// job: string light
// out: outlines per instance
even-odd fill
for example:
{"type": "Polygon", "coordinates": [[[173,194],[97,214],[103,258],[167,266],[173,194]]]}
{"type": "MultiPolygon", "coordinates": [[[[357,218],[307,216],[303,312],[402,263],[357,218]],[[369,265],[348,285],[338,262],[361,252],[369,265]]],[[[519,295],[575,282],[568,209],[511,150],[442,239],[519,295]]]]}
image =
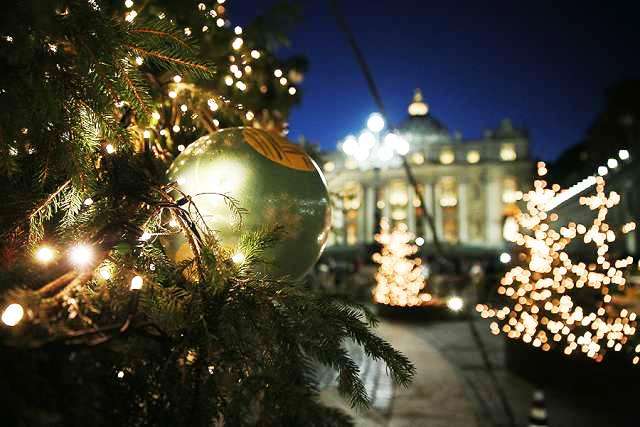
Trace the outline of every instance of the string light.
{"type": "Polygon", "coordinates": [[[450,297],[447,301],[447,307],[451,310],[455,312],[461,311],[464,306],[464,302],[463,299],[457,296],[452,296],[454,297],[450,297]]]}
{"type": "Polygon", "coordinates": [[[140,66],[144,63],[144,59],[140,56],[136,56],[135,61],[136,64],[140,66]]]}
{"type": "Polygon", "coordinates": [[[130,285],[130,290],[138,290],[142,289],[143,285],[144,282],[142,277],[138,275],[137,275],[132,278],[130,285]]]}
{"type": "Polygon", "coordinates": [[[246,258],[243,252],[238,251],[236,252],[235,252],[231,258],[234,263],[237,264],[243,264],[246,258]]]}
{"type": "Polygon", "coordinates": [[[241,35],[243,31],[241,27],[240,26],[236,26],[234,29],[234,33],[237,35],[241,35]]]}
{"type": "Polygon", "coordinates": [[[100,276],[105,280],[107,280],[111,279],[112,276],[111,269],[109,266],[105,265],[100,267],[99,272],[100,276]]]}
{"type": "Polygon", "coordinates": [[[50,246],[46,245],[41,245],[35,252],[35,257],[38,262],[45,265],[49,263],[54,260],[55,256],[55,252],[50,246]]]}
{"type": "Polygon", "coordinates": [[[105,149],[108,154],[112,154],[116,151],[114,146],[110,143],[105,146],[105,149]]]}
{"type": "Polygon", "coordinates": [[[216,23],[217,27],[222,28],[225,24],[225,20],[221,18],[218,18],[216,21],[216,23]]]}
{"type": "Polygon", "coordinates": [[[24,315],[24,310],[21,305],[16,303],[12,303],[6,307],[2,314],[1,319],[4,324],[11,327],[15,326],[23,319],[24,315]]]}
{"type": "Polygon", "coordinates": [[[261,55],[259,51],[257,50],[252,50],[250,54],[253,59],[259,59],[261,55]]]}
{"type": "Polygon", "coordinates": [[[381,232],[375,236],[375,240],[383,246],[381,252],[374,253],[372,260],[380,266],[376,273],[376,285],[372,292],[374,301],[381,304],[400,306],[418,306],[429,302],[433,298],[429,293],[423,292],[425,281],[423,276],[424,270],[420,258],[411,258],[418,250],[416,245],[409,243],[414,240],[414,235],[408,231],[407,224],[401,223],[392,230],[387,219],[383,219],[380,224],[381,232]]]}
{"type": "Polygon", "coordinates": [[[295,95],[297,91],[295,87],[291,86],[293,87],[289,87],[288,91],[290,95],[295,95]]]}
{"type": "Polygon", "coordinates": [[[188,106],[186,104],[182,104],[180,107],[180,110],[183,112],[187,112],[188,110],[188,106]]]}
{"type": "Polygon", "coordinates": [[[236,86],[239,90],[244,91],[245,91],[247,87],[245,83],[241,81],[237,81],[236,84],[236,86]]]}
{"type": "Polygon", "coordinates": [[[233,84],[233,78],[230,76],[228,75],[224,77],[224,81],[227,86],[232,86],[233,84]]]}
{"type": "Polygon", "coordinates": [[[77,244],[71,248],[69,252],[69,261],[77,267],[85,267],[89,265],[93,260],[94,256],[94,252],[92,248],[85,244],[77,244]]]}
{"type": "Polygon", "coordinates": [[[235,50],[239,50],[243,45],[243,39],[239,37],[237,37],[233,40],[232,44],[232,48],[235,50]]]}
{"type": "Polygon", "coordinates": [[[210,110],[215,112],[216,111],[220,108],[219,107],[217,103],[216,103],[214,99],[208,99],[207,103],[210,110]]]}
{"type": "Polygon", "coordinates": [[[85,199],[83,203],[86,206],[91,206],[94,202],[92,198],[90,197],[89,197],[85,199]]]}
{"type": "Polygon", "coordinates": [[[132,0],[125,0],[125,2],[124,3],[126,8],[130,8],[133,7],[134,3],[132,0]]]}
{"type": "MultiPolygon", "coordinates": [[[[557,199],[567,200],[565,193],[557,184],[550,187],[546,181],[538,178],[534,183],[534,189],[522,196],[527,210],[516,217],[519,227],[513,242],[524,249],[520,256],[523,262],[509,270],[501,279],[497,293],[511,301],[498,309],[480,303],[476,308],[483,318],[495,318],[490,327],[492,334],[503,334],[512,339],[518,339],[548,352],[553,346],[561,346],[565,355],[578,351],[599,362],[607,351],[620,351],[636,332],[636,314],[613,305],[610,289],[623,290],[627,284],[622,271],[634,263],[632,257],[615,260],[608,258],[609,244],[616,239],[615,232],[606,222],[608,211],[620,202],[620,195],[613,191],[606,193],[604,177],[590,177],[587,184],[581,184],[581,192],[594,185],[594,193],[579,198],[579,204],[586,207],[594,216],[590,224],[568,223],[559,227],[555,223],[560,218],[553,210],[558,204],[557,199]],[[594,247],[597,257],[596,262],[588,264],[572,260],[566,248],[577,238],[594,247]],[[583,307],[574,296],[574,290],[587,287],[598,298],[595,308],[583,307]]],[[[538,172],[546,168],[543,163],[538,165],[538,172]]],[[[635,352],[640,354],[640,346],[636,346],[635,352]]]]}
{"type": "Polygon", "coordinates": [[[177,148],[179,152],[180,152],[184,151],[186,147],[183,144],[179,144],[177,148]]]}
{"type": "Polygon", "coordinates": [[[176,75],[173,77],[173,81],[176,83],[180,83],[182,81],[182,77],[180,75],[176,75]]]}
{"type": "Polygon", "coordinates": [[[172,90],[168,92],[168,96],[173,99],[175,99],[177,96],[177,92],[173,90],[172,90]]]}
{"type": "Polygon", "coordinates": [[[620,160],[628,160],[630,156],[630,155],[629,151],[625,149],[621,149],[618,153],[618,158],[619,156],[620,160]]]}
{"type": "Polygon", "coordinates": [[[279,78],[283,76],[283,74],[282,70],[279,69],[275,69],[274,72],[274,76],[277,78],[279,78]]]}

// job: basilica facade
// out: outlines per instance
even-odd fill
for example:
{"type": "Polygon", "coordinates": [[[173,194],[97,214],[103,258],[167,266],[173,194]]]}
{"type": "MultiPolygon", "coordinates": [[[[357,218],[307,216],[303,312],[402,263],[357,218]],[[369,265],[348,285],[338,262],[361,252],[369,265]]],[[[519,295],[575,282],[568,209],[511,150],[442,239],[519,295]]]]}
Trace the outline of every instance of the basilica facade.
{"type": "MultiPolygon", "coordinates": [[[[518,193],[532,186],[532,163],[529,157],[528,137],[525,131],[514,128],[508,119],[503,120],[495,130],[487,130],[481,139],[462,139],[459,133],[453,133],[431,113],[419,90],[417,90],[408,108],[408,118],[397,127],[398,134],[409,143],[407,158],[424,199],[427,211],[434,217],[436,234],[442,242],[463,247],[499,249],[505,245],[504,235],[514,226],[512,217],[517,211],[518,193]]],[[[364,168],[341,150],[339,142],[337,150],[326,154],[323,168],[334,203],[333,229],[329,245],[358,245],[372,242],[379,220],[384,216],[394,225],[405,223],[425,244],[433,240],[432,232],[422,214],[423,206],[409,183],[402,165],[397,162],[386,167],[364,168]]]]}

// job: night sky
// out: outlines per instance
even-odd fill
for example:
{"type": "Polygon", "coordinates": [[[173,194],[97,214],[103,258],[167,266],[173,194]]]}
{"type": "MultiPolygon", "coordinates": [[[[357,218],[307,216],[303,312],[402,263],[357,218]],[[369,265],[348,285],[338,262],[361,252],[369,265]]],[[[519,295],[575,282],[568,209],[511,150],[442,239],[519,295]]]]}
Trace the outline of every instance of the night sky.
{"type": "MultiPolygon", "coordinates": [[[[413,1],[343,0],[343,10],[374,73],[390,116],[394,122],[404,119],[414,88],[420,87],[433,114],[452,130],[460,130],[465,138],[479,138],[485,128],[495,127],[503,117],[510,117],[515,125],[530,130],[533,155],[550,161],[569,146],[578,142],[603,103],[605,89],[622,78],[639,78],[640,54],[637,49],[640,39],[638,7],[630,1],[593,2],[553,1],[520,2],[516,1],[413,1]]],[[[315,0],[304,2],[304,19],[291,36],[292,47],[281,54],[302,53],[309,58],[310,68],[302,85],[304,93],[303,102],[292,115],[290,125],[292,138],[303,135],[327,148],[334,148],[337,140],[362,128],[367,116],[375,108],[362,75],[328,7],[328,1],[315,0]]],[[[234,0],[229,2],[229,13],[241,23],[254,11],[264,10],[273,1],[261,0],[234,0]]]]}

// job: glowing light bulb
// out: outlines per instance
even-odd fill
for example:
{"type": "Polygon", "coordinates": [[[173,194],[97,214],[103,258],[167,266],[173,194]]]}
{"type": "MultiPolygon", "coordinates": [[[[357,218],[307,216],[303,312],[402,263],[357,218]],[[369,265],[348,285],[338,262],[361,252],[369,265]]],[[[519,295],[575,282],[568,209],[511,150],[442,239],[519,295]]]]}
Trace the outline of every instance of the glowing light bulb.
{"type": "Polygon", "coordinates": [[[255,50],[252,50],[251,53],[251,57],[255,59],[259,59],[261,55],[259,51],[255,50]]]}
{"type": "Polygon", "coordinates": [[[102,266],[101,268],[100,266],[99,272],[100,276],[105,280],[109,280],[112,277],[111,270],[108,266],[102,266]]]}
{"type": "Polygon", "coordinates": [[[182,77],[180,75],[176,75],[173,77],[173,81],[176,83],[180,83],[182,81],[182,77]]]}
{"type": "Polygon", "coordinates": [[[251,111],[247,111],[247,113],[245,115],[246,119],[249,120],[253,120],[254,118],[254,113],[251,111]]]}
{"type": "Polygon", "coordinates": [[[160,120],[161,116],[159,112],[155,111],[152,114],[152,118],[157,121],[160,120]]]}
{"type": "Polygon", "coordinates": [[[608,168],[605,166],[599,166],[597,170],[598,175],[603,176],[607,175],[608,173],[608,168]]]}
{"type": "Polygon", "coordinates": [[[231,259],[236,264],[240,264],[244,262],[246,258],[245,259],[245,255],[241,252],[239,251],[235,253],[234,254],[231,259]]]}
{"type": "Polygon", "coordinates": [[[12,303],[6,307],[2,314],[1,319],[4,324],[11,327],[15,326],[21,321],[24,316],[24,310],[21,305],[16,303],[12,303]]]}
{"type": "Polygon", "coordinates": [[[418,246],[423,246],[425,242],[424,238],[420,237],[419,237],[415,239],[415,244],[418,246]]]}
{"type": "Polygon", "coordinates": [[[86,198],[83,203],[86,206],[90,206],[94,203],[93,199],[89,197],[90,198],[86,198]]]}
{"type": "Polygon", "coordinates": [[[240,90],[243,91],[247,90],[245,89],[247,88],[245,83],[241,81],[237,81],[236,83],[236,87],[240,90]]]}
{"type": "Polygon", "coordinates": [[[281,77],[279,81],[282,86],[285,86],[288,82],[288,81],[285,77],[281,77]]]}
{"type": "Polygon", "coordinates": [[[290,95],[295,95],[297,91],[297,89],[293,86],[289,88],[288,91],[290,95]]]}
{"type": "Polygon", "coordinates": [[[143,285],[144,282],[142,277],[138,275],[137,275],[132,278],[130,286],[130,290],[138,290],[142,289],[143,285]]]}
{"type": "Polygon", "coordinates": [[[618,153],[618,158],[619,156],[620,160],[628,160],[630,156],[630,155],[629,151],[625,149],[621,149],[618,153]]]}
{"type": "Polygon", "coordinates": [[[85,244],[77,244],[73,246],[69,252],[69,261],[77,267],[85,267],[89,265],[93,260],[94,256],[94,252],[92,248],[85,244]]]}
{"type": "Polygon", "coordinates": [[[234,33],[237,35],[243,34],[242,33],[243,31],[241,27],[240,26],[236,26],[234,29],[234,33]]]}
{"type": "Polygon", "coordinates": [[[131,8],[133,6],[134,2],[131,0],[125,0],[125,2],[124,3],[126,8],[131,8]]]}
{"type": "Polygon", "coordinates": [[[243,39],[239,37],[237,37],[233,40],[232,44],[232,48],[235,50],[239,50],[243,45],[243,39]]]}
{"type": "Polygon", "coordinates": [[[186,147],[182,144],[179,144],[177,148],[179,152],[183,152],[184,151],[186,147]]]}
{"type": "Polygon", "coordinates": [[[143,131],[143,138],[146,139],[150,139],[151,137],[151,131],[147,129],[143,131]]]}
{"type": "Polygon", "coordinates": [[[171,129],[176,133],[180,132],[180,125],[173,125],[173,127],[171,129]]]}
{"type": "Polygon", "coordinates": [[[137,56],[135,59],[135,63],[140,66],[144,63],[144,59],[140,56],[137,56]]]}
{"type": "Polygon", "coordinates": [[[510,262],[511,260],[511,256],[509,253],[505,252],[504,252],[500,254],[499,259],[501,263],[506,264],[510,262]]]}
{"type": "Polygon", "coordinates": [[[277,78],[279,78],[283,76],[283,74],[282,70],[279,69],[275,69],[274,72],[274,76],[277,78]]]}
{"type": "Polygon", "coordinates": [[[180,110],[183,112],[187,112],[188,110],[188,106],[186,104],[182,104],[180,107],[180,110]]]}
{"type": "Polygon", "coordinates": [[[51,262],[55,257],[55,252],[50,246],[44,245],[38,248],[35,253],[35,257],[38,262],[42,264],[47,264],[51,262]]]}
{"type": "Polygon", "coordinates": [[[610,158],[609,160],[608,158],[607,164],[608,168],[613,169],[617,168],[618,166],[618,161],[614,158],[610,158]]]}
{"type": "Polygon", "coordinates": [[[139,239],[141,241],[148,241],[152,236],[152,234],[146,231],[144,232],[143,232],[139,239]]]}
{"type": "Polygon", "coordinates": [[[168,96],[173,99],[175,99],[177,96],[177,92],[173,90],[172,90],[168,92],[168,96]]]}
{"type": "Polygon", "coordinates": [[[461,310],[464,306],[464,302],[462,298],[455,296],[450,298],[447,301],[447,307],[451,310],[457,312],[461,310]]]}
{"type": "Polygon", "coordinates": [[[222,27],[225,25],[225,20],[222,18],[218,18],[216,21],[216,23],[217,27],[221,28],[222,27]]]}
{"type": "Polygon", "coordinates": [[[233,78],[230,76],[228,75],[224,77],[224,81],[227,86],[232,86],[233,84],[233,78]]]}
{"type": "Polygon", "coordinates": [[[213,111],[217,111],[219,108],[218,104],[216,103],[214,99],[208,99],[207,103],[210,110],[213,111]]]}
{"type": "Polygon", "coordinates": [[[372,113],[369,117],[367,121],[367,128],[373,132],[379,132],[385,127],[385,123],[384,119],[382,115],[378,113],[372,113]]]}

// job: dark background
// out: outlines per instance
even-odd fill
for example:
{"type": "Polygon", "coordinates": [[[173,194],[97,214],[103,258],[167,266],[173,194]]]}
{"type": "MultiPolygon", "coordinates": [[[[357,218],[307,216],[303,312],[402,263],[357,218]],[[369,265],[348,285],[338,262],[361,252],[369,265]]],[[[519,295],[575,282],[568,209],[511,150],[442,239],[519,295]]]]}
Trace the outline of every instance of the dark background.
{"type": "MultiPolygon", "coordinates": [[[[342,0],[342,8],[371,66],[393,121],[403,119],[414,88],[421,87],[433,114],[445,123],[451,131],[460,130],[465,138],[480,137],[485,128],[496,127],[502,117],[510,117],[516,125],[530,129],[533,155],[552,160],[566,148],[579,141],[596,114],[602,107],[606,89],[620,79],[638,77],[640,6],[630,1],[588,2],[560,1],[502,1],[480,2],[474,1],[342,0]]],[[[333,148],[337,140],[362,128],[367,116],[375,108],[357,64],[336,25],[326,0],[297,1],[303,6],[304,17],[291,36],[292,46],[282,53],[303,53],[310,59],[310,67],[303,84],[304,100],[291,117],[291,137],[303,135],[327,148],[333,148]]],[[[235,0],[228,2],[228,9],[233,23],[245,24],[253,16],[273,4],[273,0],[235,0]]]]}

